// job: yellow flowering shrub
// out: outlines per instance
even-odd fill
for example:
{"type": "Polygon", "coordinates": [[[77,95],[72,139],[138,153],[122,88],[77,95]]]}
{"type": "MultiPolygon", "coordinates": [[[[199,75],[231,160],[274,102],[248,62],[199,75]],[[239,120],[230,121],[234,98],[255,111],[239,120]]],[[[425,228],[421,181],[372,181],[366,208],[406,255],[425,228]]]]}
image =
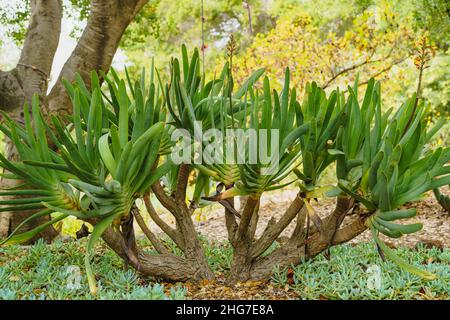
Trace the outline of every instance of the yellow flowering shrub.
{"type": "MultiPolygon", "coordinates": [[[[323,87],[345,86],[353,82],[359,72],[359,83],[365,83],[371,76],[381,80],[386,76],[404,78],[404,72],[394,67],[402,63],[414,67],[410,58],[412,53],[411,49],[414,45],[415,35],[405,19],[400,22],[396,14],[386,1],[383,6],[377,6],[358,15],[343,32],[339,24],[333,28],[327,27],[328,32],[324,33],[322,28],[317,27],[311,17],[305,13],[300,12],[283,16],[278,19],[277,26],[265,35],[258,35],[251,46],[236,58],[233,69],[237,82],[241,82],[250,72],[260,67],[264,67],[268,76],[274,79],[279,79],[279,88],[282,83],[284,68],[289,67],[291,71],[292,82],[298,89],[302,89],[307,82],[313,80],[323,87]]],[[[383,86],[394,91],[403,89],[399,80],[399,86],[383,86]]]]}

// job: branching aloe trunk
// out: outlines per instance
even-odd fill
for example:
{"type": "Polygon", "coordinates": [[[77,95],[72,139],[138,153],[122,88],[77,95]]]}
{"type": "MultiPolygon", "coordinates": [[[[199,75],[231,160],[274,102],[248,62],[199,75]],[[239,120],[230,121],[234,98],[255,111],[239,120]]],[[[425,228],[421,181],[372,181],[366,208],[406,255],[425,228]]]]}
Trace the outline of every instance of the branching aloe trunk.
{"type": "MultiPolygon", "coordinates": [[[[229,240],[233,248],[233,258],[227,282],[231,284],[242,281],[267,279],[277,265],[281,268],[299,264],[324,252],[332,246],[349,241],[367,229],[365,223],[366,215],[361,213],[353,214],[345,226],[341,226],[344,219],[353,207],[353,199],[344,196],[338,198],[335,210],[323,219],[322,230],[310,228],[307,239],[306,221],[307,211],[304,206],[304,199],[297,195],[278,222],[272,218],[259,238],[255,239],[256,222],[251,222],[258,213],[260,199],[250,197],[240,215],[247,227],[245,232],[239,233],[239,225],[244,226],[240,220],[230,223],[235,228],[229,228],[229,240]],[[289,239],[268,253],[268,249],[277,243],[279,236],[292,222],[296,225],[289,239]]],[[[177,245],[183,251],[183,257],[179,257],[170,252],[149,229],[138,211],[135,215],[138,224],[159,254],[155,255],[148,254],[137,248],[135,252],[139,259],[139,264],[135,264],[129,260],[124,249],[123,239],[117,232],[110,230],[104,233],[103,238],[113,250],[131,265],[143,274],[175,281],[189,281],[212,280],[214,276],[207,263],[203,249],[191,219],[192,211],[185,204],[176,202],[175,196],[168,195],[159,184],[155,184],[153,188],[155,195],[163,205],[175,218],[177,225],[176,230],[162,220],[150,201],[149,194],[144,198],[147,211],[152,219],[177,245]]],[[[225,208],[225,215],[237,217],[225,208]]]]}
{"type": "MultiPolygon", "coordinates": [[[[348,197],[341,197],[337,200],[336,209],[323,219],[323,227],[320,231],[312,227],[307,238],[306,221],[307,211],[304,206],[304,199],[297,195],[278,222],[271,218],[259,239],[255,238],[254,231],[257,227],[252,227],[252,218],[258,214],[259,204],[259,199],[251,197],[243,209],[241,217],[247,217],[243,222],[249,226],[240,235],[238,231],[241,221],[236,222],[235,232],[230,232],[230,242],[233,248],[233,258],[227,282],[231,284],[242,281],[267,279],[277,265],[281,268],[299,264],[324,252],[332,246],[349,241],[367,229],[364,222],[367,216],[363,213],[353,214],[345,225],[340,225],[353,206],[353,200],[348,197]],[[268,249],[277,242],[280,235],[291,222],[296,226],[288,240],[267,253],[268,249]]],[[[124,240],[120,233],[110,228],[103,234],[103,238],[110,247],[129,264],[142,274],[174,281],[190,281],[211,280],[215,278],[207,262],[203,248],[191,219],[192,210],[187,208],[186,204],[176,202],[175,196],[167,195],[161,186],[155,184],[153,188],[156,196],[168,211],[174,216],[177,223],[176,229],[169,226],[159,217],[150,201],[149,194],[144,199],[148,213],[153,220],[177,245],[184,252],[182,257],[177,256],[169,251],[148,228],[138,211],[134,214],[139,225],[159,254],[150,254],[143,251],[134,244],[135,253],[139,260],[138,265],[130,260],[125,250],[124,240]]],[[[230,215],[230,211],[224,214],[230,215]]]]}
{"type": "MultiPolygon", "coordinates": [[[[277,265],[282,268],[291,265],[296,265],[323,252],[332,246],[352,239],[368,228],[364,224],[364,215],[360,216],[343,228],[339,228],[346,215],[353,206],[353,199],[346,197],[340,197],[337,202],[336,209],[323,220],[323,225],[321,229],[308,232],[306,222],[307,211],[304,206],[304,199],[298,194],[278,222],[273,218],[269,221],[265,229],[257,240],[247,232],[244,238],[238,240],[230,239],[234,250],[234,257],[228,281],[233,284],[238,281],[257,280],[267,279],[277,265]],[[272,251],[266,252],[270,247],[275,244],[279,236],[291,223],[295,223],[295,227],[289,238],[272,251]]],[[[255,210],[254,203],[244,209],[243,218],[246,210],[250,211],[252,206],[255,210]]],[[[258,214],[256,209],[252,215],[258,214]]]]}
{"type": "MultiPolygon", "coordinates": [[[[142,274],[173,281],[188,281],[196,279],[197,269],[193,266],[187,263],[185,259],[168,252],[156,255],[148,254],[137,247],[135,252],[139,260],[139,266],[130,262],[131,267],[132,266],[142,274]]],[[[111,228],[108,228],[104,233],[102,237],[111,249],[113,249],[124,261],[129,261],[124,249],[124,240],[120,234],[111,228]]],[[[197,280],[201,280],[198,277],[197,280]]]]}
{"type": "Polygon", "coordinates": [[[247,199],[242,211],[240,221],[235,232],[230,236],[232,236],[229,240],[233,248],[233,254],[234,252],[230,273],[230,281],[234,281],[241,277],[245,278],[250,276],[250,271],[253,260],[251,254],[253,238],[256,228],[256,224],[260,200],[260,198],[249,196],[247,199]]]}
{"type": "MultiPolygon", "coordinates": [[[[186,191],[190,169],[190,165],[181,165],[179,172],[175,195],[167,195],[159,183],[152,188],[156,190],[155,195],[161,203],[174,217],[176,221],[176,229],[170,232],[173,238],[183,252],[187,263],[190,267],[194,268],[195,272],[193,279],[197,280],[202,279],[210,279],[214,278],[213,274],[209,268],[203,248],[196,231],[192,218],[193,210],[187,206],[186,199],[186,191]]],[[[159,221],[166,230],[168,227],[164,222],[159,221]]],[[[154,216],[157,214],[153,208],[150,208],[154,216]]]]}

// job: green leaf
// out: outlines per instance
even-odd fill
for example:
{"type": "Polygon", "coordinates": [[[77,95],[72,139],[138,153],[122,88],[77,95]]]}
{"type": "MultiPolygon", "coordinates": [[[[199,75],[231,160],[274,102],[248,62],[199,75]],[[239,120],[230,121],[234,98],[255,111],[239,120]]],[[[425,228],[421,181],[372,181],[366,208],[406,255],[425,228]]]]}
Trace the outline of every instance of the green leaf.
{"type": "Polygon", "coordinates": [[[0,245],[7,244],[7,245],[20,244],[24,243],[32,239],[45,229],[53,224],[66,218],[68,216],[63,214],[64,215],[62,215],[47,222],[33,229],[23,233],[9,237],[4,241],[0,243],[0,245]]]}
{"type": "Polygon", "coordinates": [[[109,134],[105,134],[99,139],[98,146],[99,152],[104,164],[113,177],[114,176],[116,175],[116,168],[117,170],[116,162],[109,147],[109,134]]]}
{"type": "Polygon", "coordinates": [[[376,214],[379,218],[384,220],[387,221],[392,221],[400,219],[409,218],[414,217],[416,214],[416,209],[404,209],[406,210],[387,211],[383,212],[379,212],[376,214]]]}
{"type": "Polygon", "coordinates": [[[129,135],[128,126],[129,121],[128,118],[128,99],[126,91],[125,82],[122,80],[119,85],[119,103],[120,107],[119,112],[119,123],[118,130],[120,145],[124,148],[128,141],[128,133],[129,135]]]}
{"type": "Polygon", "coordinates": [[[346,193],[354,198],[360,202],[364,205],[365,205],[367,209],[371,211],[376,209],[376,206],[369,200],[360,195],[355,192],[351,191],[345,184],[340,181],[338,184],[339,188],[346,193]]]}
{"type": "Polygon", "coordinates": [[[328,149],[328,153],[331,155],[345,155],[345,153],[340,150],[336,149],[328,149]]]}
{"type": "Polygon", "coordinates": [[[372,232],[373,238],[385,255],[395,263],[405,270],[409,272],[417,275],[427,280],[433,280],[437,278],[436,275],[424,270],[410,264],[405,260],[396,255],[394,251],[387,246],[384,242],[379,239],[377,234],[374,228],[370,228],[372,232]]]}

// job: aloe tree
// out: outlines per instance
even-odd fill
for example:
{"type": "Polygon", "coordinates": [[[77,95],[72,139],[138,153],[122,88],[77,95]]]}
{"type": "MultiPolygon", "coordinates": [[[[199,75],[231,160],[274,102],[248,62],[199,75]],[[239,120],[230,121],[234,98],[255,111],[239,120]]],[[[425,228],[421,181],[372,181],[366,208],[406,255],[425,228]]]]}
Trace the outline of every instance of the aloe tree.
{"type": "Polygon", "coordinates": [[[328,94],[313,82],[307,86],[301,103],[296,90],[290,87],[290,71],[286,70],[282,91],[272,90],[269,78],[260,79],[264,70],[255,71],[239,88],[233,83],[230,60],[218,77],[208,81],[200,72],[200,61],[197,49],[189,59],[188,50],[183,45],[181,60],[173,59],[169,67],[170,73],[164,78],[153,65],[148,76],[144,70],[135,82],[128,75],[122,80],[114,70],[104,77],[106,83],[103,88],[96,73],[91,73],[90,90],[79,76],[73,83],[64,83],[73,105],[73,115],[62,118],[52,117],[49,126],[38,109],[38,98],[33,99],[32,114],[26,108],[24,125],[6,117],[0,128],[13,142],[19,152],[16,162],[0,156],[0,165],[5,169],[4,178],[24,182],[17,187],[3,191],[1,195],[16,197],[0,201],[1,211],[36,210],[29,220],[52,213],[55,219],[23,234],[18,229],[2,243],[19,243],[25,241],[53,223],[70,215],[92,224],[94,228],[87,245],[86,268],[91,291],[97,292],[90,258],[95,242],[101,237],[126,262],[144,274],[175,281],[214,279],[192,219],[195,209],[217,202],[224,206],[225,223],[234,255],[229,276],[229,282],[268,278],[275,266],[298,264],[321,253],[327,254],[330,247],[350,240],[370,228],[380,252],[413,273],[431,279],[433,275],[409,264],[384,245],[379,236],[380,232],[390,237],[397,237],[420,230],[420,224],[400,225],[390,221],[414,216],[414,210],[400,209],[407,202],[417,200],[423,193],[449,183],[450,149],[427,150],[424,146],[439,129],[439,125],[428,130],[424,121],[425,109],[413,96],[393,116],[390,110],[382,113],[380,84],[372,80],[368,83],[363,99],[358,98],[358,85],[348,88],[348,93],[335,90],[328,94]],[[268,192],[290,184],[298,188],[298,193],[279,220],[271,218],[260,235],[256,234],[261,198],[268,192]],[[215,153],[221,162],[196,162],[196,148],[205,151],[209,145],[197,132],[216,128],[223,142],[215,153]],[[183,129],[191,139],[192,151],[185,162],[175,163],[171,157],[178,144],[170,138],[175,130],[183,129]],[[136,204],[137,199],[143,199],[149,217],[180,250],[181,255],[175,253],[150,230],[136,204]],[[314,212],[314,203],[324,197],[336,197],[336,207],[324,218],[314,212]],[[157,251],[151,254],[138,247],[134,235],[134,219],[157,251]],[[332,164],[336,165],[337,185],[322,185],[320,175],[332,164]],[[175,227],[170,226],[155,208],[155,200],[175,218],[175,227]],[[267,156],[255,159],[247,147],[252,138],[257,140],[256,151],[267,156]],[[278,237],[291,223],[295,227],[287,240],[278,245],[278,237]],[[239,210],[233,205],[236,196],[248,196],[247,202],[239,210]],[[227,131],[239,128],[243,135],[226,136],[227,131]],[[187,189],[190,178],[194,183],[193,191],[187,189]],[[251,134],[266,131],[265,136],[251,134]]]}

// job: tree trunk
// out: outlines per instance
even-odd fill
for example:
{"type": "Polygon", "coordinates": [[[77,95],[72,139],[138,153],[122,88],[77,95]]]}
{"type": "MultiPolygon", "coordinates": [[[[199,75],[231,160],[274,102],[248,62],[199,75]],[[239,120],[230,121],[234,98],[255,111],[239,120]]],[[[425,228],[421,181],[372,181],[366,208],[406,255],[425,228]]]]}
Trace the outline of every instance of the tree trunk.
{"type": "Polygon", "coordinates": [[[197,270],[189,264],[186,260],[171,253],[154,255],[145,252],[138,248],[136,250],[136,254],[139,260],[139,266],[130,262],[124,248],[124,241],[121,235],[116,231],[109,227],[104,233],[102,237],[109,247],[118,254],[121,258],[129,263],[142,274],[173,281],[187,281],[196,279],[197,274],[197,270]]]}
{"type": "Polygon", "coordinates": [[[243,241],[236,244],[233,251],[233,258],[230,273],[227,279],[227,283],[233,284],[239,281],[243,281],[248,280],[253,276],[251,275],[253,262],[251,256],[251,243],[248,241],[243,241]]]}
{"type": "MultiPolygon", "coordinates": [[[[303,199],[297,196],[277,223],[271,219],[262,235],[258,240],[254,240],[250,226],[252,218],[256,216],[259,208],[259,198],[250,198],[243,210],[241,218],[248,227],[245,232],[239,233],[239,229],[231,228],[236,232],[230,232],[234,256],[227,283],[232,284],[244,281],[257,281],[269,279],[275,267],[285,268],[313,258],[325,251],[331,246],[341,244],[352,239],[367,229],[365,224],[366,214],[352,215],[344,226],[340,227],[343,219],[353,206],[353,199],[346,197],[339,197],[334,211],[322,221],[324,226],[321,230],[311,230],[307,239],[304,227],[307,210],[304,210],[303,199]],[[285,228],[296,217],[296,226],[289,240],[270,253],[265,255],[266,249],[272,244],[285,228]]],[[[179,247],[184,252],[184,257],[177,256],[162,247],[160,242],[156,242],[159,254],[151,254],[144,252],[133,245],[138,262],[130,261],[129,256],[124,249],[124,241],[121,234],[110,228],[102,236],[108,245],[120,256],[142,274],[172,281],[190,281],[213,280],[214,276],[210,269],[201,243],[198,238],[194,225],[190,217],[191,213],[181,198],[167,195],[162,188],[156,184],[152,188],[160,201],[165,207],[169,207],[177,222],[177,229],[169,229],[157,215],[147,196],[144,198],[150,215],[156,223],[165,230],[169,231],[170,237],[178,239],[179,247]]],[[[153,244],[156,240],[148,229],[146,233],[150,233],[149,239],[153,244]]],[[[139,225],[143,230],[147,229],[141,218],[139,225]]],[[[241,231],[246,230],[241,226],[241,231]]]]}
{"type": "MultiPolygon", "coordinates": [[[[60,0],[56,1],[32,0],[31,4],[31,13],[27,33],[17,67],[8,72],[0,72],[0,108],[6,111],[11,118],[23,123],[23,103],[30,103],[33,95],[37,93],[44,102],[47,89],[48,81],[54,56],[58,45],[61,27],[62,5],[60,0]]],[[[5,237],[33,212],[10,212],[0,213],[0,237],[5,237]]],[[[17,160],[17,152],[10,141],[6,138],[5,145],[5,155],[10,160],[17,160]]],[[[45,216],[25,224],[21,231],[27,231],[50,220],[50,216],[45,216]]],[[[38,237],[42,237],[50,242],[58,233],[51,227],[40,233],[38,237]]],[[[0,182],[3,189],[17,186],[22,182],[3,179],[0,182]]]]}
{"type": "Polygon", "coordinates": [[[48,105],[45,107],[48,114],[71,114],[71,106],[70,99],[62,84],[62,80],[74,81],[77,73],[81,76],[89,89],[90,85],[90,73],[93,71],[99,71],[108,72],[124,31],[140,10],[149,0],[94,0],[91,4],[91,13],[81,37],[73,52],[64,65],[62,70],[55,85],[48,96],[48,105]]]}
{"type": "Polygon", "coordinates": [[[205,252],[199,238],[192,220],[190,211],[188,209],[185,204],[180,206],[182,214],[182,218],[177,219],[177,224],[182,235],[184,240],[184,246],[183,250],[187,263],[192,266],[196,268],[196,273],[194,277],[195,280],[203,279],[212,280],[214,279],[214,275],[209,267],[205,254],[205,252]]]}
{"type": "Polygon", "coordinates": [[[256,216],[258,213],[260,198],[249,196],[246,201],[242,211],[242,215],[233,240],[230,241],[233,247],[233,258],[231,266],[230,274],[227,280],[230,283],[234,283],[242,279],[246,279],[250,277],[250,273],[253,261],[251,253],[254,233],[256,226],[253,228],[250,227],[253,220],[253,225],[256,224],[256,216]]]}

